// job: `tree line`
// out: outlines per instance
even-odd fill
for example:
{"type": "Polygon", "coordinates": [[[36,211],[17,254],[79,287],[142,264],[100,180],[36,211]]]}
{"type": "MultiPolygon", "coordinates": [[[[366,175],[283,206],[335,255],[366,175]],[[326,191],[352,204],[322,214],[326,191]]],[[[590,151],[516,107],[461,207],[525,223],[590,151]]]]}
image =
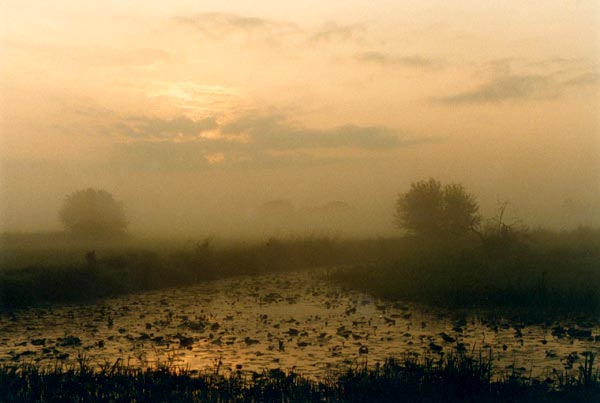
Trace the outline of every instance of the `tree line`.
{"type": "MultiPolygon", "coordinates": [[[[480,213],[477,198],[458,183],[442,184],[439,180],[431,179],[412,182],[408,191],[399,194],[395,204],[394,223],[398,228],[405,231],[407,235],[432,239],[471,238],[488,239],[492,234],[508,236],[512,228],[504,223],[502,215],[506,206],[501,207],[501,211],[492,226],[490,220],[484,221],[480,213]]],[[[111,237],[124,234],[128,225],[122,202],[116,200],[112,194],[105,190],[88,188],[67,195],[59,212],[59,218],[67,232],[80,236],[99,237],[111,237]]]]}

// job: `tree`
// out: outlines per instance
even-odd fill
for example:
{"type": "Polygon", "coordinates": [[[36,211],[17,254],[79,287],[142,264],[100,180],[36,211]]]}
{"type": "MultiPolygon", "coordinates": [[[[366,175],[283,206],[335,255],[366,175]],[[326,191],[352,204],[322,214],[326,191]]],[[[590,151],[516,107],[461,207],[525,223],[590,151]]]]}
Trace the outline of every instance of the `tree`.
{"type": "Polygon", "coordinates": [[[77,191],[67,196],[59,212],[59,218],[64,225],[67,231],[77,235],[97,237],[107,237],[122,234],[127,226],[127,222],[125,216],[122,203],[115,200],[112,194],[104,190],[90,188],[77,191]]]}
{"type": "Polygon", "coordinates": [[[400,194],[396,203],[395,222],[397,226],[414,235],[432,237],[467,236],[476,229],[480,222],[479,207],[475,197],[466,191],[462,185],[453,183],[443,186],[438,180],[430,179],[426,181],[413,182],[408,192],[400,194]]]}

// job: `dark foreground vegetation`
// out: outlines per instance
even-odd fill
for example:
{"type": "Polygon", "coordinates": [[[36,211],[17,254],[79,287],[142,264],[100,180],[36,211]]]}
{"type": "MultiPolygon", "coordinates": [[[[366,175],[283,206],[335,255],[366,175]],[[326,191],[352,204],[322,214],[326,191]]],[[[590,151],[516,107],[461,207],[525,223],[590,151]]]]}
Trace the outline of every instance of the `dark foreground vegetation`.
{"type": "Polygon", "coordinates": [[[392,259],[383,259],[375,264],[358,265],[336,271],[332,276],[333,280],[353,288],[362,289],[384,298],[410,300],[452,308],[477,307],[518,311],[544,318],[551,314],[567,314],[571,317],[579,315],[586,316],[600,312],[600,231],[585,228],[567,232],[554,232],[543,230],[501,234],[487,237],[484,241],[446,240],[425,240],[421,238],[406,238],[401,244],[399,253],[392,259]]]}
{"type": "Polygon", "coordinates": [[[235,371],[225,374],[216,373],[204,374],[173,366],[161,365],[148,369],[129,367],[119,362],[92,368],[83,357],[79,360],[79,364],[68,368],[60,366],[42,369],[33,365],[21,364],[0,367],[0,402],[244,402],[394,402],[398,401],[445,402],[459,401],[486,402],[506,401],[587,402],[600,400],[599,372],[593,366],[594,356],[590,353],[575,376],[558,373],[544,380],[535,380],[512,374],[499,378],[493,375],[490,357],[470,357],[464,354],[453,354],[440,358],[427,357],[420,359],[408,356],[403,359],[389,359],[381,365],[370,368],[363,364],[341,375],[325,380],[315,380],[276,369],[258,373],[235,371]]]}

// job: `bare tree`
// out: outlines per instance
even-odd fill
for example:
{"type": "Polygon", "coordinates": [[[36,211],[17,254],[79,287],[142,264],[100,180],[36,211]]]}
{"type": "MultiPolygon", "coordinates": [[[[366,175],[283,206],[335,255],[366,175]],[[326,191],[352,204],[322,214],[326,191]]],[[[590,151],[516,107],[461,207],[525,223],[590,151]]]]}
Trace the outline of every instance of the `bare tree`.
{"type": "Polygon", "coordinates": [[[495,216],[486,220],[478,225],[474,231],[479,238],[485,251],[490,254],[505,254],[523,247],[525,241],[529,239],[528,233],[528,229],[519,219],[514,219],[510,222],[507,221],[506,213],[510,203],[506,200],[499,200],[497,203],[497,211],[495,216]]]}

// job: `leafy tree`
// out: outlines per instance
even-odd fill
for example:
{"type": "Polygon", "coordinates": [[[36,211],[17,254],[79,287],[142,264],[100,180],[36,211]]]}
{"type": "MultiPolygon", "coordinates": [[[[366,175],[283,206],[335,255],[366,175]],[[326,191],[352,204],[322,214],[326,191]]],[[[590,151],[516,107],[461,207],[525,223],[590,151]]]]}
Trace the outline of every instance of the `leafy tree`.
{"type": "Polygon", "coordinates": [[[480,222],[479,207],[475,197],[466,191],[462,185],[453,183],[443,186],[438,180],[430,179],[412,183],[409,191],[399,195],[396,205],[395,216],[395,223],[399,227],[414,235],[433,237],[467,236],[477,228],[480,222]]]}
{"type": "Polygon", "coordinates": [[[77,191],[67,196],[59,212],[59,217],[68,232],[78,235],[97,237],[105,237],[118,235],[123,233],[127,225],[122,203],[115,200],[112,194],[104,190],[90,188],[77,191]]]}

